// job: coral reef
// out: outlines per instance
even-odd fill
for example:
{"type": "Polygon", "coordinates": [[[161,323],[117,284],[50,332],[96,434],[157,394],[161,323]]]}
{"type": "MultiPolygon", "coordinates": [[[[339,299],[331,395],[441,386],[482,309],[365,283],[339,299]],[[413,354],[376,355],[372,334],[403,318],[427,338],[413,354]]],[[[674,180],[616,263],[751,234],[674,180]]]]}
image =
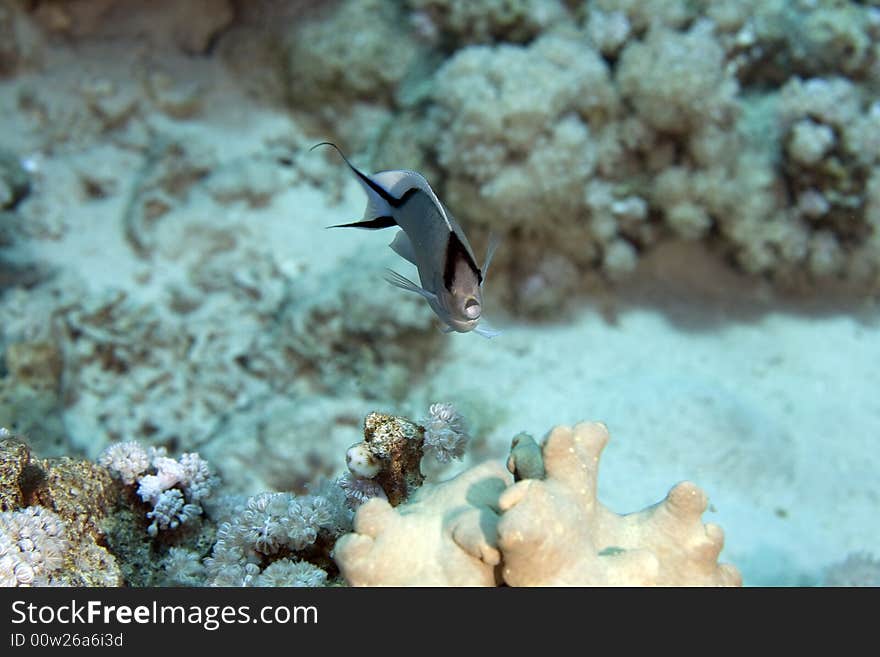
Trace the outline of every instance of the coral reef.
{"type": "MultiPolygon", "coordinates": [[[[0,4],[0,428],[0,495],[0,583],[19,585],[235,585],[436,584],[483,585],[736,584],[737,571],[718,562],[722,532],[701,522],[707,496],[690,483],[678,484],[659,505],[622,517],[596,500],[597,462],[608,435],[599,424],[555,428],[543,444],[517,433],[504,468],[493,460],[438,484],[446,474],[501,455],[501,438],[577,410],[539,402],[514,419],[522,376],[554,392],[572,383],[559,374],[559,344],[588,344],[620,358],[578,376],[595,413],[636,427],[653,426],[674,407],[678,430],[658,450],[633,448],[626,467],[699,476],[725,504],[725,527],[766,512],[784,542],[797,518],[794,487],[827,472],[810,461],[799,432],[817,417],[798,406],[796,386],[836,386],[835,366],[793,367],[796,340],[752,364],[747,377],[703,376],[711,349],[673,363],[673,373],[643,366],[658,343],[609,330],[559,343],[590,323],[537,330],[525,322],[484,352],[438,330],[426,304],[379,281],[388,249],[366,250],[370,235],[322,232],[328,215],[351,211],[353,184],[341,163],[308,150],[316,142],[333,138],[364,170],[413,168],[425,174],[480,247],[492,232],[502,239],[488,289],[515,317],[558,321],[588,293],[631,292],[667,267],[686,274],[665,279],[681,304],[702,305],[692,289],[726,288],[728,276],[753,288],[742,318],[775,316],[777,290],[795,291],[836,309],[838,289],[861,303],[880,292],[880,6],[876,0],[393,0],[192,0],[20,0],[0,4]],[[454,399],[410,420],[370,408],[424,409],[433,398],[454,399]],[[763,378],[779,380],[744,396],[736,386],[763,378]],[[710,275],[701,258],[721,263],[710,275]]],[[[851,466],[842,455],[826,468],[842,477],[816,525],[797,525],[828,542],[809,551],[812,570],[865,543],[854,512],[828,540],[838,498],[854,497],[870,512],[870,458],[851,466]]],[[[687,348],[727,342],[777,324],[717,324],[739,314],[740,304],[728,304],[687,348]]],[[[877,558],[857,552],[824,574],[830,586],[876,582],[877,558]]],[[[870,321],[851,327],[838,322],[850,345],[874,340],[870,321]]],[[[731,553],[748,574],[756,559],[739,543],[731,553]]],[[[652,288],[648,307],[681,318],[652,288]]],[[[851,455],[876,431],[851,431],[851,455]]]]}
{"type": "Polygon", "coordinates": [[[122,574],[115,558],[105,547],[105,533],[103,524],[115,507],[118,490],[105,468],[86,461],[67,458],[39,460],[32,457],[30,451],[20,439],[10,435],[0,442],[0,459],[3,475],[0,479],[0,499],[3,509],[0,524],[0,580],[7,585],[119,586],[122,582],[122,574]]]}
{"type": "MultiPolygon", "coordinates": [[[[415,15],[429,18],[458,49],[437,69],[419,100],[397,110],[393,129],[383,133],[376,159],[379,165],[399,169],[401,163],[426,172],[437,189],[465,223],[479,225],[506,236],[497,267],[506,274],[508,303],[519,312],[544,316],[562,306],[584,283],[586,272],[597,271],[613,281],[634,272],[641,254],[665,239],[704,240],[747,273],[765,275],[786,289],[808,290],[829,279],[842,279],[861,289],[877,289],[880,272],[876,195],[878,170],[875,88],[880,79],[876,41],[880,31],[878,8],[850,3],[737,2],[724,4],[672,1],[649,4],[611,0],[585,4],[578,20],[552,21],[526,39],[500,30],[490,38],[480,22],[455,19],[463,10],[456,2],[411,2],[415,15]]],[[[510,12],[528,15],[530,3],[515,3],[510,12]]]]}
{"type": "Polygon", "coordinates": [[[546,438],[539,456],[525,435],[515,438],[507,469],[517,474],[518,483],[498,464],[488,461],[442,484],[422,486],[406,503],[393,508],[384,498],[371,499],[357,509],[353,533],[339,539],[333,554],[346,581],[353,585],[495,585],[502,580],[511,586],[664,585],[740,585],[741,577],[733,566],[716,562],[723,545],[723,533],[717,525],[703,525],[700,519],[708,504],[705,494],[690,482],[678,483],[662,502],[637,513],[620,516],[607,509],[595,498],[599,456],[609,437],[601,423],[584,423],[571,427],[555,427],[546,438]]]}

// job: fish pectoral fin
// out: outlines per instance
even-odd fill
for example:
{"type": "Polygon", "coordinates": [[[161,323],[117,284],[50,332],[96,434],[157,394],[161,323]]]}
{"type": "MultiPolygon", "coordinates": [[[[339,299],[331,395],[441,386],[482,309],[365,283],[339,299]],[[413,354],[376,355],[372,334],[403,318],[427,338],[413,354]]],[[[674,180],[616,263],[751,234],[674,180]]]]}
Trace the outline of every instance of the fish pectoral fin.
{"type": "Polygon", "coordinates": [[[447,334],[452,332],[455,330],[451,326],[444,324],[440,327],[440,331],[445,334],[447,334]]]}
{"type": "Polygon", "coordinates": [[[372,230],[377,230],[392,227],[397,225],[396,221],[391,216],[380,216],[373,219],[330,226],[326,228],[330,228],[348,227],[372,230]]]}
{"type": "Polygon", "coordinates": [[[481,272],[481,275],[484,281],[496,250],[502,240],[498,235],[493,233],[494,234],[490,234],[486,257],[483,264],[483,268],[481,272]]]}
{"type": "Polygon", "coordinates": [[[384,278],[389,283],[404,290],[416,293],[430,301],[437,299],[436,295],[424,289],[398,273],[390,269],[386,269],[384,278]]]}
{"type": "Polygon", "coordinates": [[[389,245],[392,250],[404,259],[415,265],[416,265],[415,252],[412,243],[403,230],[400,230],[389,245]]]}
{"type": "Polygon", "coordinates": [[[488,339],[491,339],[498,336],[502,334],[502,331],[493,328],[485,322],[481,320],[481,323],[474,328],[473,331],[482,336],[488,339]]]}

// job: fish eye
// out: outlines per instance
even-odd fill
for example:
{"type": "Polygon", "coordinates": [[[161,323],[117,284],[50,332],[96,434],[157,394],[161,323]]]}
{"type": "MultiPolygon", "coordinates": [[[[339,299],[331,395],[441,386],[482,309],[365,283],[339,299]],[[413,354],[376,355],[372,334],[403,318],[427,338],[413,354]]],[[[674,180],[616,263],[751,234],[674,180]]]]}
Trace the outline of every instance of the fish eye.
{"type": "Polygon", "coordinates": [[[464,313],[467,318],[472,320],[480,318],[481,313],[481,307],[479,302],[475,298],[471,297],[466,301],[464,308],[464,313]]]}

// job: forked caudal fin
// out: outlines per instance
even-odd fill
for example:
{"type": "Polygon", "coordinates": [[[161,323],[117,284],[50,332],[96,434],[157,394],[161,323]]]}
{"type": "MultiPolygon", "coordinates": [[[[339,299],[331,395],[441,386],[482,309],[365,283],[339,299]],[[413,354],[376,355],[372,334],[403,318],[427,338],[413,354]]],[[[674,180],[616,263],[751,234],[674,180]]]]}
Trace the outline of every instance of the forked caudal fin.
{"type": "Polygon", "coordinates": [[[355,175],[367,194],[367,207],[364,213],[364,219],[360,222],[353,222],[330,227],[351,227],[375,230],[397,225],[393,218],[394,211],[393,206],[396,201],[384,188],[351,164],[347,157],[338,146],[330,142],[321,142],[310,148],[310,152],[321,146],[328,146],[333,147],[355,175]]]}

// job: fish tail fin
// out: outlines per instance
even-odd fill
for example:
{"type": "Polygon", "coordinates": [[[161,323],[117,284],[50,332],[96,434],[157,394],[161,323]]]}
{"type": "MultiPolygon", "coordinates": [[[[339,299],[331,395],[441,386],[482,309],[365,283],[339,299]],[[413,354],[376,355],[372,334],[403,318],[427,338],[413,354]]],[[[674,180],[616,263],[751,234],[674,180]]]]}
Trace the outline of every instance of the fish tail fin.
{"type": "MultiPolygon", "coordinates": [[[[339,155],[354,174],[364,189],[368,198],[367,207],[364,213],[364,222],[370,222],[384,218],[392,218],[393,210],[389,202],[391,198],[387,191],[353,165],[351,163],[341,149],[335,144],[331,142],[321,142],[310,147],[310,152],[321,146],[329,146],[336,150],[339,155]]],[[[383,226],[379,226],[373,229],[388,227],[396,224],[396,222],[383,226]]],[[[346,224],[345,227],[350,227],[354,224],[346,224]]],[[[370,228],[369,226],[355,226],[357,227],[370,228]]]]}

